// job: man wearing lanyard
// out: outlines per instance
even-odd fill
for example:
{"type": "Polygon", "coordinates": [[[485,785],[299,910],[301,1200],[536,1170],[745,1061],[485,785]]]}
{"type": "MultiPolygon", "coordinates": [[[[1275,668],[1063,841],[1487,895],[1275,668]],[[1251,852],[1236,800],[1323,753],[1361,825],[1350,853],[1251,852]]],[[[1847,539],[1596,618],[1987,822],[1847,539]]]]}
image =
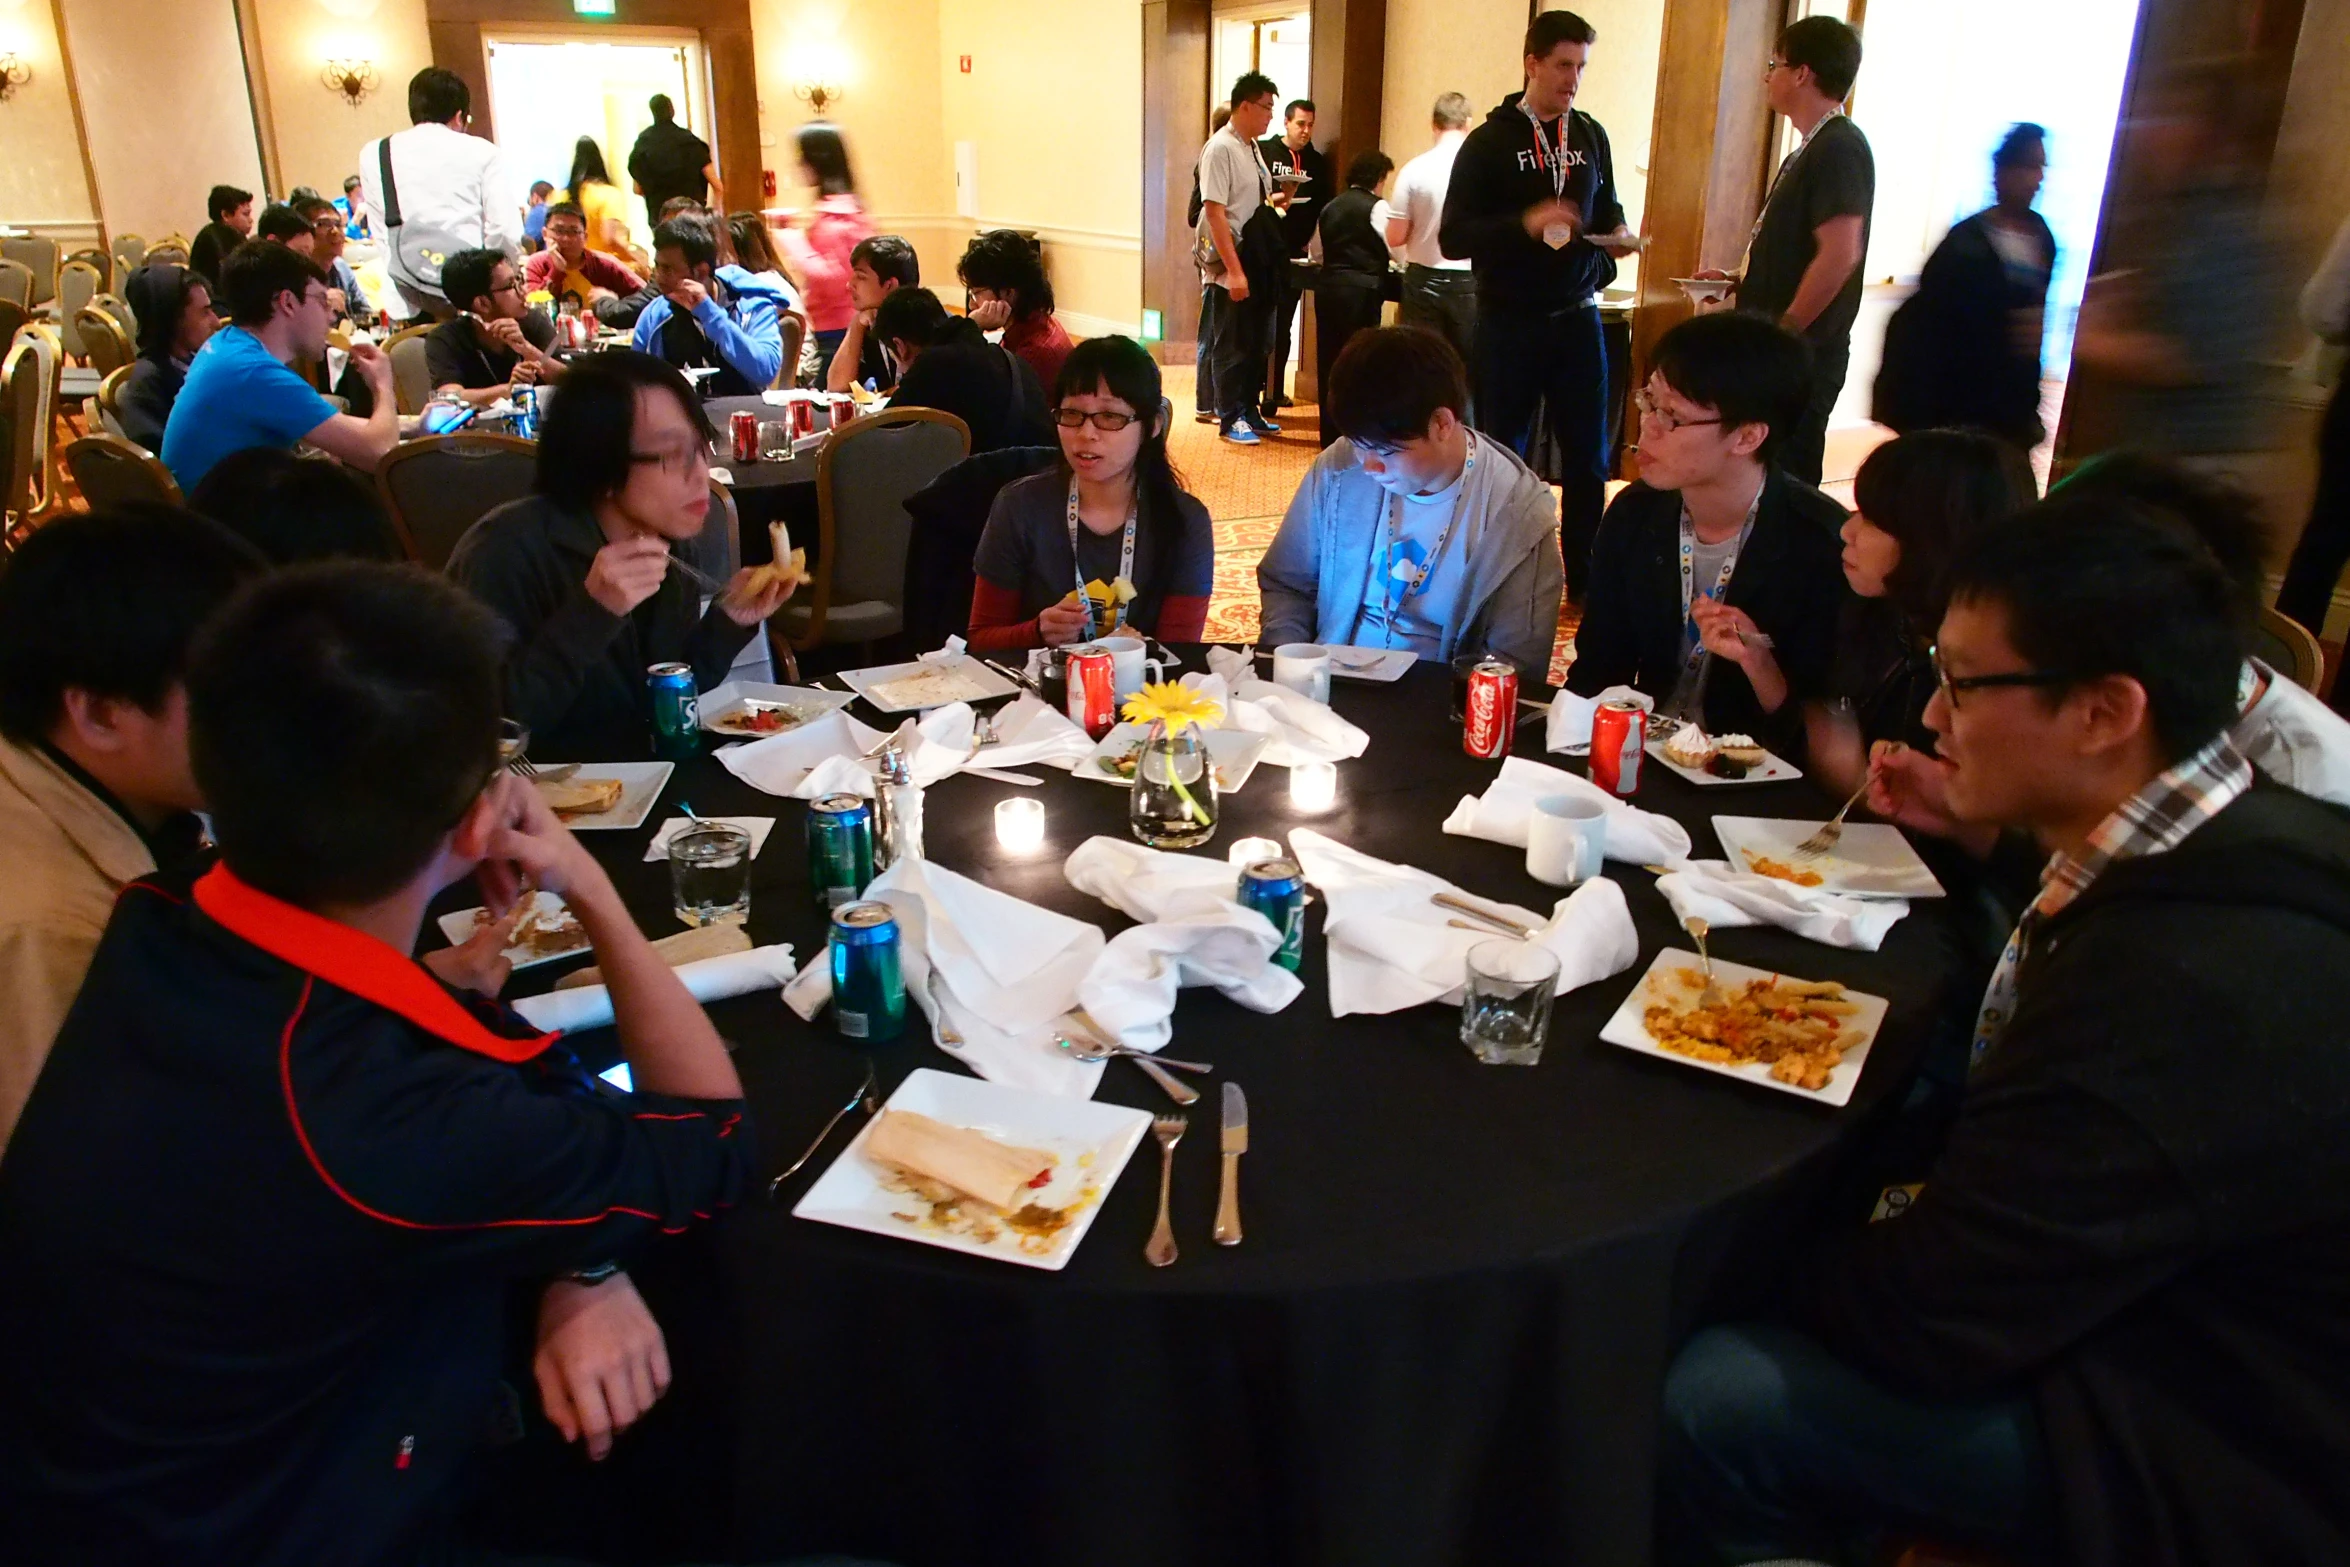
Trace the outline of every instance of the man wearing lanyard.
{"type": "Polygon", "coordinates": [[[1609,139],[1597,120],[1572,108],[1596,32],[1573,11],[1547,11],[1537,15],[1524,38],[1525,91],[1500,104],[1459,148],[1438,234],[1445,255],[1470,259],[1476,283],[1478,316],[1471,365],[1478,428],[1524,458],[1532,450],[1536,410],[1545,408],[1561,471],[1561,532],[1569,594],[1581,601],[1591,544],[1605,500],[1606,367],[1595,293],[1616,276],[1615,256],[1637,249],[1615,190],[1609,139]]]}
{"type": "MultiPolygon", "coordinates": [[[[1826,426],[1843,385],[1849,358],[1851,330],[1859,309],[1874,190],[1873,156],[1867,139],[1840,107],[1851,91],[1861,60],[1861,42],[1851,27],[1833,18],[1815,15],[1787,26],[1764,69],[1770,107],[1793,123],[1804,140],[1779,168],[1752,234],[1744,274],[1736,290],[1737,309],[1772,319],[1803,337],[1812,352],[1813,392],[1781,455],[1788,474],[1815,486],[1822,478],[1826,426]]],[[[1728,275],[1709,268],[1698,276],[1720,278],[1728,275]]]]}

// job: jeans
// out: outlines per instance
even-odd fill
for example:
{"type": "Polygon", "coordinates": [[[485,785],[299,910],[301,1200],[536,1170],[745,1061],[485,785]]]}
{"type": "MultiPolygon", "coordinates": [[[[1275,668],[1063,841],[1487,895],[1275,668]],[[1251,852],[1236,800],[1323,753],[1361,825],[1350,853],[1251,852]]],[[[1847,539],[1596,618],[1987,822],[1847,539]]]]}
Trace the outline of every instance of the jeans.
{"type": "Polygon", "coordinates": [[[1338,438],[1339,432],[1329,404],[1332,369],[1350,337],[1358,332],[1378,327],[1383,303],[1382,280],[1327,273],[1318,281],[1314,296],[1319,397],[1321,402],[1320,444],[1326,448],[1338,438]]]}
{"type": "Polygon", "coordinates": [[[1213,355],[1215,334],[1222,319],[1229,309],[1229,297],[1223,288],[1211,283],[1202,284],[1196,353],[1195,404],[1197,413],[1213,415],[1217,412],[1213,355]]]}
{"type": "Polygon", "coordinates": [[[1608,375],[1598,307],[1590,301],[1549,311],[1501,305],[1480,298],[1475,321],[1475,352],[1470,364],[1477,429],[1527,459],[1533,446],[1537,406],[1544,408],[1561,465],[1561,538],[1568,596],[1580,602],[1588,575],[1590,551],[1605,502],[1608,375]]]}
{"type": "Polygon", "coordinates": [[[1287,363],[1291,353],[1298,308],[1304,293],[1286,265],[1281,268],[1277,288],[1269,289],[1268,350],[1264,405],[1269,413],[1287,400],[1285,395],[1287,363]]]}
{"type": "Polygon", "coordinates": [[[1824,442],[1829,419],[1840,396],[1849,363],[1849,338],[1833,344],[1812,343],[1811,393],[1800,418],[1779,446],[1778,465],[1790,476],[1815,487],[1821,482],[1824,466],[1824,442]]]}
{"type": "Polygon", "coordinates": [[[1771,1325],[1708,1328],[1685,1345],[1666,1377],[1659,1490],[1659,1560],[1674,1567],[1723,1567],[1781,1556],[1864,1562],[1880,1536],[1924,1538],[1942,1544],[1993,1550],[2018,1564],[2055,1558],[2054,1490],[2036,1414],[2026,1397],[1971,1402],[1928,1402],[1890,1392],[1798,1332],[1771,1325]]]}
{"type": "MultiPolygon", "coordinates": [[[[2350,558],[2350,381],[2346,381],[2333,395],[2320,430],[2318,476],[2308,520],[2293,551],[2276,603],[2278,610],[2320,636],[2335,589],[2350,558]]],[[[2337,711],[2344,711],[2350,700],[2350,680],[2337,679],[2332,700],[2337,711]]]]}
{"type": "Polygon", "coordinates": [[[1246,300],[1234,301],[1227,294],[1216,327],[1211,355],[1220,425],[1227,431],[1242,419],[1254,420],[1258,416],[1268,358],[1267,340],[1272,306],[1266,293],[1252,287],[1246,300]]]}
{"type": "Polygon", "coordinates": [[[1421,327],[1447,339],[1467,366],[1473,353],[1476,301],[1474,278],[1470,271],[1434,268],[1410,263],[1405,269],[1398,320],[1401,325],[1421,327]]]}

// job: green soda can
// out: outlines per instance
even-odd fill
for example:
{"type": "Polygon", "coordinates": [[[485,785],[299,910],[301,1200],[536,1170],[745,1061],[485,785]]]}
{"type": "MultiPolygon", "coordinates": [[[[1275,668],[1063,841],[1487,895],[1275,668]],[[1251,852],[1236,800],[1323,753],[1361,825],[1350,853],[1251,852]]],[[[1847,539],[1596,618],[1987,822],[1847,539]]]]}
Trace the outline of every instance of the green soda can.
{"type": "Polygon", "coordinates": [[[702,740],[698,712],[698,692],[692,666],[681,661],[651,664],[648,673],[653,719],[655,755],[662,760],[679,761],[691,759],[700,753],[702,740]]]}
{"type": "Polygon", "coordinates": [[[871,805],[860,795],[839,792],[813,800],[806,819],[806,839],[811,885],[819,908],[835,909],[859,899],[875,874],[871,805]]]}
{"type": "Polygon", "coordinates": [[[1294,859],[1281,858],[1258,861],[1244,868],[1239,878],[1237,902],[1264,915],[1282,936],[1282,943],[1270,960],[1294,972],[1301,966],[1307,888],[1301,865],[1294,859]]]}
{"type": "Polygon", "coordinates": [[[835,910],[831,921],[830,962],[833,985],[832,1003],[836,1027],[845,1038],[878,1043],[896,1039],[905,1028],[906,1000],[901,967],[899,926],[889,905],[875,901],[849,903],[835,910]]]}

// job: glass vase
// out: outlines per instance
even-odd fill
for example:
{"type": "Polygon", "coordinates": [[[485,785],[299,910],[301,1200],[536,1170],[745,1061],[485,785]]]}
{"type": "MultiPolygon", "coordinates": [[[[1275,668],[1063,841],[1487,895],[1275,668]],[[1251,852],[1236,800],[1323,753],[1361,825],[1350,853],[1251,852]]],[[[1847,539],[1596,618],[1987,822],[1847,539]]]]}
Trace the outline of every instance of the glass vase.
{"type": "Polygon", "coordinates": [[[1218,814],[1218,799],[1213,767],[1198,729],[1190,726],[1170,735],[1163,723],[1152,723],[1143,743],[1130,796],[1130,827],[1140,842],[1159,849],[1187,849],[1206,843],[1213,836],[1218,814]]]}

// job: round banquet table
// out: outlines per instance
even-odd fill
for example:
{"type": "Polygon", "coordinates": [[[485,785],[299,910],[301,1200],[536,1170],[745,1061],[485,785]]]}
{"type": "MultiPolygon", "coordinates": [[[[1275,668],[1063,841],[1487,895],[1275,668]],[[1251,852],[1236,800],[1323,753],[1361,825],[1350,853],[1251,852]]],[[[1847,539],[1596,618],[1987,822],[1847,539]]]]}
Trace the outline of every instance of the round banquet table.
{"type": "Polygon", "coordinates": [[[779,520],[787,523],[794,545],[806,549],[812,566],[819,553],[819,514],[815,482],[818,463],[813,448],[791,461],[732,462],[729,417],[737,411],[754,413],[763,423],[786,418],[787,409],[767,403],[758,394],[705,399],[703,409],[717,435],[714,462],[731,474],[727,487],[736,502],[742,564],[767,564],[773,557],[768,525],[779,520]]]}
{"type": "MultiPolygon", "coordinates": [[[[1155,1210],[1158,1160],[1146,1139],[1063,1272],[1042,1271],[794,1218],[788,1210],[848,1141],[844,1129],[769,1203],[757,1199],[716,1226],[698,1296],[725,1342],[704,1356],[731,1466],[726,1534],[740,1560],[837,1550],[909,1564],[1103,1564],[1641,1562],[1648,1558],[1660,1381],[1674,1346],[1708,1308],[1760,1280],[1859,1132],[1901,1097],[1954,964],[1938,904],[1918,903],[1875,954],[1830,949],[1769,928],[1723,931],[1713,945],[1724,959],[1848,984],[1892,1003],[1852,1104],[1842,1110],[1604,1044],[1595,1035],[1660,948],[1687,944],[1646,871],[1611,862],[1641,935],[1633,969],[1557,999],[1546,1055],[1534,1068],[1480,1066],[1459,1042],[1455,1007],[1331,1018],[1317,905],[1310,913],[1301,998],[1280,1015],[1256,1015],[1205,989],[1182,992],[1170,1053],[1216,1065],[1175,1156],[1173,1212],[1181,1260],[1158,1270],[1141,1256],[1155,1210]],[[1252,1119],[1240,1180],[1245,1242],[1211,1244],[1218,1168],[1216,1083],[1245,1085],[1252,1119]]],[[[1544,909],[1561,894],[1528,878],[1520,849],[1441,833],[1442,819],[1495,770],[1462,752],[1443,667],[1421,664],[1392,686],[1338,680],[1333,705],[1371,735],[1366,756],[1340,764],[1336,806],[1310,817],[1289,806],[1284,770],[1265,766],[1226,803],[1213,844],[1309,825],[1368,853],[1430,869],[1474,893],[1544,909]]],[[[885,1094],[914,1067],[954,1069],[911,1006],[904,1040],[863,1050],[762,995],[713,1004],[747,1087],[768,1175],[792,1161],[874,1061],[885,1094]]],[[[750,934],[813,954],[826,926],[808,892],[799,802],[759,795],[706,757],[682,766],[642,831],[586,834],[650,934],[674,931],[663,865],[642,862],[649,833],[678,808],[779,819],[754,871],[750,934]]],[[[1124,791],[1045,769],[1046,847],[1014,858],[994,843],[991,807],[1017,787],[965,774],[934,787],[925,814],[929,857],[1029,901],[1118,930],[1129,922],[1065,882],[1060,863],[1088,835],[1126,836],[1124,791]]],[[[1651,764],[1638,803],[1681,819],[1708,855],[1712,813],[1822,817],[1831,806],[1809,782],[1703,790],[1651,764]]],[[[1098,1097],[1156,1112],[1167,1102],[1130,1064],[1110,1064],[1098,1097]]],[[[1543,754],[1540,718],[1525,714],[1517,750],[1578,771],[1582,763],[1543,754]]],[[[609,1031],[573,1041],[590,1060],[613,1058],[609,1031]]],[[[564,964],[518,975],[516,992],[541,988],[564,964]]]]}

